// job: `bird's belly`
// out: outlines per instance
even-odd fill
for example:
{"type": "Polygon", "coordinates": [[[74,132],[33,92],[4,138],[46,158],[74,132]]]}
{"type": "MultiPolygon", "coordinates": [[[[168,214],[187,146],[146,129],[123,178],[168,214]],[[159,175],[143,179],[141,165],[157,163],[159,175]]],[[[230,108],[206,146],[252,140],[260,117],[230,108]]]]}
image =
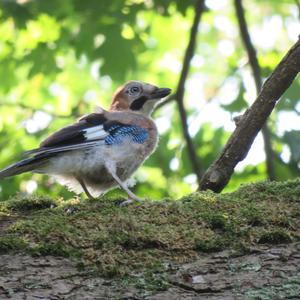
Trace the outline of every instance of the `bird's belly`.
{"type": "MultiPolygon", "coordinates": [[[[91,169],[87,172],[80,172],[79,176],[83,177],[85,180],[87,184],[106,184],[104,185],[116,184],[115,180],[105,166],[101,165],[97,166],[96,164],[93,169],[91,169]]],[[[116,171],[117,175],[122,181],[126,181],[134,172],[138,168],[140,164],[138,164],[134,161],[127,160],[126,162],[122,161],[118,161],[116,164],[116,171]]]]}
{"type": "Polygon", "coordinates": [[[129,178],[133,173],[143,162],[147,156],[141,149],[140,145],[122,145],[122,147],[114,146],[108,147],[104,152],[102,148],[100,152],[96,150],[95,151],[90,158],[90,166],[89,170],[93,171],[87,173],[92,173],[100,180],[101,177],[104,176],[104,178],[109,178],[113,180],[112,177],[105,167],[107,164],[115,166],[118,177],[123,181],[129,178]]]}
{"type": "Polygon", "coordinates": [[[114,180],[110,174],[107,170],[106,165],[115,166],[118,177],[123,181],[127,180],[137,169],[150,154],[155,147],[145,147],[145,145],[136,144],[130,143],[124,143],[121,145],[114,145],[105,147],[96,147],[88,152],[85,152],[85,158],[79,173],[88,179],[88,181],[92,181],[95,183],[102,183],[114,182],[114,180]]]}

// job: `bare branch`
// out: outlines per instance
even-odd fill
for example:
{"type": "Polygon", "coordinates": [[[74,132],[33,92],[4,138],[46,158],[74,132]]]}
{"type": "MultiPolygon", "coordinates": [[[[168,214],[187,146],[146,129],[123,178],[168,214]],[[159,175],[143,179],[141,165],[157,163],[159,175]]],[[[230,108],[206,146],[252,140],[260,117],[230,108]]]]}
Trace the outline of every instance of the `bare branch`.
{"type": "Polygon", "coordinates": [[[295,3],[298,9],[298,17],[300,20],[300,0],[295,0],[295,3]]]}
{"type": "MultiPolygon", "coordinates": [[[[249,61],[252,71],[255,82],[257,96],[261,90],[262,84],[261,69],[257,58],[256,51],[253,44],[249,33],[247,24],[245,16],[245,12],[242,4],[242,0],[235,0],[234,3],[240,31],[244,45],[246,49],[249,61]]],[[[266,123],[262,128],[262,132],[264,141],[264,145],[266,157],[266,167],[269,180],[274,180],[276,179],[274,163],[274,158],[275,154],[272,148],[271,137],[271,133],[266,123]]]]}
{"type": "Polygon", "coordinates": [[[198,160],[196,152],[190,135],[188,130],[187,117],[186,111],[184,107],[184,102],[185,84],[188,74],[190,63],[195,51],[195,47],[198,28],[201,16],[204,11],[204,0],[197,0],[195,6],[195,14],[193,22],[190,33],[190,36],[187,48],[184,57],[184,59],[175,97],[177,101],[181,122],[184,137],[186,142],[190,160],[194,172],[197,176],[198,182],[199,184],[201,179],[202,173],[202,168],[198,160]]]}
{"type": "Polygon", "coordinates": [[[218,159],[213,163],[203,176],[200,186],[200,190],[205,190],[210,189],[216,192],[220,192],[226,185],[228,183],[236,165],[245,158],[256,136],[261,129],[274,108],[275,105],[282,95],[292,83],[295,78],[300,71],[300,40],[298,40],[285,56],[264,84],[260,93],[255,101],[250,108],[247,109],[235,130],[229,139],[218,159]]]}
{"type": "Polygon", "coordinates": [[[50,112],[45,110],[32,107],[23,103],[18,103],[4,102],[2,101],[0,105],[0,108],[4,106],[17,107],[24,109],[22,110],[27,110],[31,112],[31,114],[32,114],[38,111],[43,112],[47,114],[53,118],[64,118],[66,119],[75,118],[73,117],[77,118],[81,115],[76,114],[66,115],[62,115],[50,112]]]}
{"type": "MultiPolygon", "coordinates": [[[[220,91],[225,85],[227,83],[228,77],[233,76],[238,70],[239,72],[240,67],[235,67],[229,75],[218,85],[217,89],[215,89],[214,93],[207,99],[205,105],[206,105],[212,101],[217,95],[220,91]]],[[[175,96],[176,96],[175,94],[171,94],[163,101],[158,104],[155,108],[154,112],[158,111],[160,109],[166,105],[176,100],[175,96]]]]}

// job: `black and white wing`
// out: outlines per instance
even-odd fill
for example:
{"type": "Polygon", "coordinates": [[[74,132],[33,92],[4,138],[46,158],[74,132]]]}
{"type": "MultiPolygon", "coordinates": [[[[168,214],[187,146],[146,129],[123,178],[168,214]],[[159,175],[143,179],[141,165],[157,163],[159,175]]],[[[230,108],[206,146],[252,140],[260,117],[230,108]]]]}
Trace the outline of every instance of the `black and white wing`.
{"type": "Polygon", "coordinates": [[[83,117],[75,124],[65,127],[51,135],[46,140],[41,143],[40,148],[27,152],[27,154],[33,154],[35,155],[43,153],[56,153],[74,150],[87,149],[99,145],[114,145],[121,144],[125,138],[130,138],[132,142],[141,144],[148,138],[148,134],[147,130],[139,126],[130,124],[126,124],[116,121],[109,120],[102,114],[94,113],[83,117]]]}

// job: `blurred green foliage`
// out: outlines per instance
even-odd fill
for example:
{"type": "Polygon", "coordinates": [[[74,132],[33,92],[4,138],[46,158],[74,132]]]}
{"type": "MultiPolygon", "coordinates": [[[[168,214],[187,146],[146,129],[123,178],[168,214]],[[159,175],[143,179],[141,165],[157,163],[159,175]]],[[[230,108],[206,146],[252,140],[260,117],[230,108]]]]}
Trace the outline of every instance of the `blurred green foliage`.
{"type": "MultiPolygon", "coordinates": [[[[126,80],[136,79],[175,89],[193,17],[194,0],[128,0],[124,1],[94,0],[50,0],[0,0],[0,168],[22,158],[22,152],[37,147],[40,141],[55,130],[74,121],[78,116],[92,111],[96,104],[108,106],[114,90],[126,80]]],[[[254,99],[254,86],[244,49],[240,40],[233,5],[229,0],[215,1],[206,1],[206,9],[200,24],[196,54],[192,60],[190,75],[186,85],[186,105],[189,115],[189,125],[200,161],[206,169],[220,152],[234,126],[231,120],[235,114],[240,114],[254,99]]],[[[161,134],[159,148],[136,174],[138,181],[135,190],[141,196],[160,198],[166,196],[179,197],[196,189],[195,180],[181,133],[181,126],[175,103],[169,103],[154,114],[161,134]]],[[[274,0],[254,1],[244,0],[250,29],[264,76],[268,76],[297,37],[298,10],[293,0],[278,1],[274,0]]],[[[299,175],[300,157],[299,108],[300,84],[298,79],[288,90],[271,117],[273,144],[278,156],[275,161],[278,178],[283,180],[299,175]],[[298,120],[298,124],[282,124],[287,120],[298,120]]],[[[29,192],[35,189],[38,182],[38,192],[55,196],[71,197],[70,193],[46,176],[26,174],[0,182],[0,200],[6,199],[18,191],[29,192]]],[[[242,183],[266,178],[264,161],[263,159],[238,169],[226,190],[232,190],[242,183]]]]}

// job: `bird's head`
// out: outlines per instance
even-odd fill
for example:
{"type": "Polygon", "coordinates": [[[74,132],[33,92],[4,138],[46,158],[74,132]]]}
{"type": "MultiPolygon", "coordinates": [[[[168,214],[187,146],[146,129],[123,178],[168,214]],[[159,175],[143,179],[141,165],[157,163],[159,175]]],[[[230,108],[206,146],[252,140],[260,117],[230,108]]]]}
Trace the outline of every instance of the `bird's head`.
{"type": "Polygon", "coordinates": [[[116,110],[120,111],[125,110],[129,110],[141,113],[148,116],[151,114],[156,103],[161,99],[165,97],[171,93],[171,89],[167,88],[159,88],[153,85],[146,83],[138,81],[130,81],[118,89],[114,95],[110,109],[111,110],[116,110]]]}

